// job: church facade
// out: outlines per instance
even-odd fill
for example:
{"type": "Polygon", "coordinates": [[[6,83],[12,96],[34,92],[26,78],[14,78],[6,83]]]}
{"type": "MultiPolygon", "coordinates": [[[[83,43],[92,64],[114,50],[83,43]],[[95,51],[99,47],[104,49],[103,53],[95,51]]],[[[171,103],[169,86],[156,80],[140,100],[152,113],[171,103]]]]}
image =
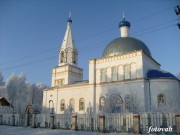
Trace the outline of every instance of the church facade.
{"type": "Polygon", "coordinates": [[[78,65],[78,51],[74,42],[71,29],[72,22],[71,18],[68,19],[66,32],[59,51],[59,61],[58,66],[52,69],[52,85],[50,88],[43,90],[43,111],[45,112],[58,114],[69,113],[99,113],[103,112],[114,113],[132,112],[157,111],[170,111],[176,112],[180,110],[180,81],[171,73],[161,70],[160,65],[152,56],[150,51],[146,44],[136,38],[130,37],[129,33],[130,27],[130,22],[126,21],[124,16],[123,19],[119,24],[120,32],[121,37],[112,40],[105,48],[101,58],[89,59],[89,80],[83,80],[83,70],[78,65]]]}

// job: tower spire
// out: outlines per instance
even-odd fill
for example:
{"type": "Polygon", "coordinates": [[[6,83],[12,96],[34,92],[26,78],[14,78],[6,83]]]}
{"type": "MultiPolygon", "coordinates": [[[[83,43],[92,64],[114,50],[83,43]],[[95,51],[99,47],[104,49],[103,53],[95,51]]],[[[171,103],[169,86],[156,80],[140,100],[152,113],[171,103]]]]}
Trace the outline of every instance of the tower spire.
{"type": "Polygon", "coordinates": [[[61,49],[60,47],[59,54],[59,66],[62,65],[66,64],[77,65],[78,50],[76,49],[75,42],[74,42],[72,33],[71,28],[71,22],[72,24],[71,16],[71,12],[69,12],[69,15],[67,23],[67,27],[64,38],[62,42],[61,49]]]}

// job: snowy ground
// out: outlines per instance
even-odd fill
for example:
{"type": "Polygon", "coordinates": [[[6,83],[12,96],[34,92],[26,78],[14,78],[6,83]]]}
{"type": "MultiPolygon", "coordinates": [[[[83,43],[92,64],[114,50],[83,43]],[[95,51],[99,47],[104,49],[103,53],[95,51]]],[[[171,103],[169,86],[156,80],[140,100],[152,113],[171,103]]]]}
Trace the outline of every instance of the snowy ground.
{"type": "MultiPolygon", "coordinates": [[[[0,135],[132,135],[134,134],[122,133],[103,133],[93,132],[77,131],[66,130],[54,129],[50,129],[36,128],[24,127],[8,126],[0,125],[0,135]]],[[[148,135],[150,135],[149,133],[148,135]]]]}
{"type": "MultiPolygon", "coordinates": [[[[93,132],[77,131],[66,130],[54,129],[50,129],[36,128],[22,127],[10,126],[6,126],[0,125],[0,135],[120,135],[120,133],[108,133],[108,134],[93,132]]],[[[121,134],[124,135],[130,135],[128,134],[121,134]]]]}

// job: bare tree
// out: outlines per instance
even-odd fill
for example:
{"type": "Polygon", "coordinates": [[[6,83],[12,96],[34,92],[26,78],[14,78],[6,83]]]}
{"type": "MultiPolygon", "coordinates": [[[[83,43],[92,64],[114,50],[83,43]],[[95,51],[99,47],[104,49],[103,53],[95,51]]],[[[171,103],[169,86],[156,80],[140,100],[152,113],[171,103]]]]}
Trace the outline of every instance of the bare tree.
{"type": "Polygon", "coordinates": [[[143,110],[145,110],[143,104],[144,99],[140,97],[139,98],[137,92],[133,91],[134,90],[129,90],[129,93],[123,97],[122,96],[121,92],[117,89],[109,89],[107,93],[102,96],[99,102],[99,108],[100,112],[111,113],[130,112],[137,113],[143,110]]]}
{"type": "Polygon", "coordinates": [[[144,100],[142,97],[138,97],[138,95],[136,91],[130,90],[129,94],[128,94],[130,99],[129,100],[129,109],[128,107],[126,111],[130,112],[137,113],[143,110],[145,110],[145,108],[146,107],[142,106],[142,104],[144,100]]]}
{"type": "Polygon", "coordinates": [[[123,104],[122,99],[120,95],[121,95],[121,93],[115,89],[111,89],[113,90],[110,90],[105,94],[101,98],[99,102],[99,109],[103,114],[103,112],[108,113],[123,112],[123,104]]]}

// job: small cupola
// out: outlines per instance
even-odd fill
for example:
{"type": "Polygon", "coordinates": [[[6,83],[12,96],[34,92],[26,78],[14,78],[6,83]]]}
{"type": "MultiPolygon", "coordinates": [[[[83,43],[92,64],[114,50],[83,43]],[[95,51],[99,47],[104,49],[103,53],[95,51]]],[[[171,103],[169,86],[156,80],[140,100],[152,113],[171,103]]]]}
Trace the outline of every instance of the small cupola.
{"type": "Polygon", "coordinates": [[[125,16],[123,14],[123,19],[120,23],[119,21],[119,25],[118,25],[120,29],[120,33],[121,37],[129,37],[130,24],[131,26],[130,22],[129,22],[125,20],[125,16]]]}

